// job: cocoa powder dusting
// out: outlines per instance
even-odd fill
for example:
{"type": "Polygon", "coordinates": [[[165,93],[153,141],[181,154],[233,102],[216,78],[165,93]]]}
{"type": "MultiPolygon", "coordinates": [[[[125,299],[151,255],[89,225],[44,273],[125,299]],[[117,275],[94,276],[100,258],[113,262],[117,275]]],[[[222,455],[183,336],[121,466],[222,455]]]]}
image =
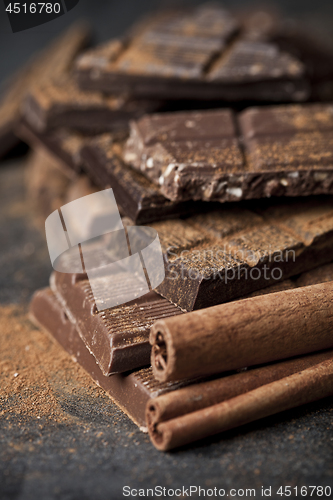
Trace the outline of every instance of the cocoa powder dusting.
{"type": "Polygon", "coordinates": [[[76,397],[95,398],[101,396],[105,397],[103,391],[97,387],[94,383],[78,364],[74,362],[64,351],[43,332],[35,328],[29,320],[25,309],[21,306],[10,305],[0,307],[1,329],[0,333],[1,347],[0,370],[0,418],[10,419],[14,416],[22,417],[26,416],[61,423],[70,422],[75,418],[65,411],[63,401],[67,398],[76,397]]]}

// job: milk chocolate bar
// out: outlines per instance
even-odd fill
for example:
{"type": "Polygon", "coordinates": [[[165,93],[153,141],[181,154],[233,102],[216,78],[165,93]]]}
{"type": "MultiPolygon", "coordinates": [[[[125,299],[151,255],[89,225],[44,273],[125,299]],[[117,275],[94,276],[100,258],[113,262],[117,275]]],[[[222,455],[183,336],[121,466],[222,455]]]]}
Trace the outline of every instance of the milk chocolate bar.
{"type": "Polygon", "coordinates": [[[0,157],[11,149],[18,141],[14,132],[16,126],[20,118],[22,104],[28,91],[33,88],[36,83],[40,84],[55,78],[59,78],[68,73],[74,59],[83,48],[86,47],[90,38],[90,31],[86,25],[79,23],[74,25],[70,28],[49,46],[33,59],[9,81],[0,101],[0,157]]]}
{"type": "Polygon", "coordinates": [[[107,44],[87,52],[78,59],[76,66],[78,82],[82,89],[97,90],[114,93],[128,92],[132,96],[153,98],[210,100],[215,99],[230,101],[246,100],[273,101],[295,101],[304,100],[309,97],[310,89],[305,77],[305,67],[298,58],[280,50],[277,45],[267,42],[248,40],[242,37],[239,24],[230,14],[219,6],[203,5],[187,11],[175,11],[167,13],[152,21],[125,42],[113,40],[107,44]]]}
{"type": "MultiPolygon", "coordinates": [[[[153,291],[135,300],[122,305],[101,311],[96,310],[94,297],[86,275],[54,272],[51,277],[50,283],[52,289],[79,333],[87,348],[93,355],[104,375],[108,375],[116,373],[123,372],[150,364],[150,356],[149,333],[151,325],[159,318],[181,314],[181,310],[153,291]]],[[[128,276],[120,275],[112,278],[112,288],[109,281],[100,278],[100,287],[108,287],[108,295],[117,294],[119,290],[123,291],[126,286],[129,290],[133,285],[128,276]]]]}
{"type": "Polygon", "coordinates": [[[184,201],[188,199],[225,202],[274,196],[305,196],[313,194],[333,194],[333,106],[329,104],[304,104],[255,108],[249,108],[237,115],[231,109],[148,115],[131,124],[130,135],[124,150],[124,159],[160,187],[162,194],[174,201],[184,201]]]}
{"type": "Polygon", "coordinates": [[[73,78],[69,76],[61,79],[45,82],[33,88],[26,97],[23,107],[23,114],[26,120],[35,129],[40,132],[45,132],[57,128],[65,128],[92,134],[112,131],[127,130],[129,119],[138,118],[145,113],[156,111],[161,105],[159,101],[138,100],[131,100],[125,96],[106,96],[97,92],[84,92],[78,88],[73,78]]]}
{"type": "Polygon", "coordinates": [[[47,331],[84,369],[91,377],[133,421],[142,431],[147,432],[145,417],[145,409],[148,400],[171,390],[186,385],[186,383],[180,382],[163,384],[155,380],[150,367],[123,374],[116,374],[106,378],[96,363],[95,358],[89,352],[79,335],[74,325],[69,319],[64,309],[51,290],[46,288],[35,293],[31,302],[30,311],[32,321],[47,331]]]}
{"type": "Polygon", "coordinates": [[[229,301],[249,294],[290,277],[328,262],[332,259],[333,238],[333,200],[329,197],[313,197],[306,200],[294,199],[284,203],[270,202],[259,202],[231,207],[222,206],[219,210],[189,217],[183,220],[175,220],[163,221],[151,224],[158,232],[164,254],[166,275],[164,281],[157,287],[156,291],[184,310],[190,311],[229,301]]]}
{"type": "Polygon", "coordinates": [[[80,151],[81,162],[84,169],[90,177],[101,189],[112,187],[118,205],[124,214],[137,224],[145,224],[153,221],[166,219],[206,209],[206,204],[192,201],[178,202],[170,201],[161,194],[160,190],[156,185],[122,161],[117,147],[111,134],[105,134],[90,140],[85,141],[80,151]]]}

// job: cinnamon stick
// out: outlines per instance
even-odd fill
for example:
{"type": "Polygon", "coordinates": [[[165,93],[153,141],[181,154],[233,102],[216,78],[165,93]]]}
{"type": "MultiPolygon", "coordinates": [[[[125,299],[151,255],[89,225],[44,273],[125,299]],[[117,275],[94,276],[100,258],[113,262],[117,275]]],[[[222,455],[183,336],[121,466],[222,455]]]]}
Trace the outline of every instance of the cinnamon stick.
{"type": "Polygon", "coordinates": [[[315,401],[333,394],[333,360],[329,359],[302,371],[263,386],[218,404],[163,422],[148,426],[151,441],[157,449],[166,451],[245,424],[301,405],[315,401]]]}
{"type": "Polygon", "coordinates": [[[216,378],[216,379],[193,384],[162,395],[149,401],[146,410],[146,418],[147,424],[151,426],[219,403],[250,391],[264,385],[286,377],[322,362],[333,358],[333,350],[330,350],[295,358],[294,358],[229,375],[216,378]]]}
{"type": "Polygon", "coordinates": [[[333,347],[333,281],[251,298],[220,305],[179,316],[159,320],[151,327],[150,340],[152,347],[151,361],[155,379],[164,382],[209,375],[296,356],[333,347]]]}

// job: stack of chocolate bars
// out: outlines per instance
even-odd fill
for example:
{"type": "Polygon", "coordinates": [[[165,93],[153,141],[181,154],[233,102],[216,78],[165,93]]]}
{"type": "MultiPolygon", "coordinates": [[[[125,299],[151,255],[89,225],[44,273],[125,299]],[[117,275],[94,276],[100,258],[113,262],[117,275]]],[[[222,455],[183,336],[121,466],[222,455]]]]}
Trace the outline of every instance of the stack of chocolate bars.
{"type": "MultiPolygon", "coordinates": [[[[333,293],[333,102],[333,52],[299,28],[268,12],[253,12],[249,15],[233,14],[209,3],[190,10],[165,11],[141,21],[121,39],[110,40],[102,46],[85,49],[88,37],[86,28],[76,25],[25,70],[25,89],[20,92],[21,102],[0,129],[1,144],[9,144],[8,134],[14,132],[32,146],[30,192],[43,199],[43,213],[47,215],[70,200],[111,187],[125,227],[148,225],[157,231],[163,254],[165,278],[156,288],[134,300],[105,309],[98,309],[87,273],[53,271],[48,289],[37,291],[31,303],[32,320],[52,335],[144,432],[148,430],[153,443],[158,449],[168,450],[258,419],[333,394],[333,347],[331,302],[333,293]]],[[[120,275],[111,283],[100,278],[105,294],[113,297],[134,286],[130,278],[120,275]]],[[[92,241],[91,253],[104,252],[92,241]]]]}

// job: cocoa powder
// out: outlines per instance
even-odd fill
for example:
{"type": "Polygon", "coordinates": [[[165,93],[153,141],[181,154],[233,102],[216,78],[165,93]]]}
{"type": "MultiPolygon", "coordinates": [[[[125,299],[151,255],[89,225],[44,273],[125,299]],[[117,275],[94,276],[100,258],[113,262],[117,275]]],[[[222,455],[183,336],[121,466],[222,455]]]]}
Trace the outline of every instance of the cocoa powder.
{"type": "Polygon", "coordinates": [[[91,398],[104,396],[104,392],[100,390],[78,364],[74,362],[64,351],[49,338],[45,332],[40,331],[33,326],[29,319],[25,308],[17,305],[0,306],[1,329],[0,334],[1,349],[0,360],[0,418],[11,418],[13,414],[22,417],[26,416],[54,421],[59,423],[69,421],[73,418],[63,407],[62,403],[64,398],[78,397],[91,398]]]}

